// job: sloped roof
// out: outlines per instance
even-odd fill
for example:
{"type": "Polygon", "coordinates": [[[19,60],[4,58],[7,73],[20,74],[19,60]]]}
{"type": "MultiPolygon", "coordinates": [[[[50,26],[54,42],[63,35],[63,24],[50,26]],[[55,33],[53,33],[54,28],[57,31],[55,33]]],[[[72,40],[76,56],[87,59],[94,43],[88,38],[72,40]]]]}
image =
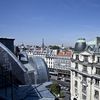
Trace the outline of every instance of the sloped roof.
{"type": "Polygon", "coordinates": [[[92,54],[87,51],[85,51],[80,53],[81,55],[85,55],[90,56],[92,54]]]}

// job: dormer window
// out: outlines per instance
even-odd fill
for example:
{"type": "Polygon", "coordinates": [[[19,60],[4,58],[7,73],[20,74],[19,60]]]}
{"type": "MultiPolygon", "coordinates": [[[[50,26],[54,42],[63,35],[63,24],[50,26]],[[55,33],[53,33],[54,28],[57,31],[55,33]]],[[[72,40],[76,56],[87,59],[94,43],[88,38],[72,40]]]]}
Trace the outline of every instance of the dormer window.
{"type": "Polygon", "coordinates": [[[87,62],[88,62],[88,56],[84,56],[84,61],[87,62]]]}
{"type": "Polygon", "coordinates": [[[79,55],[76,55],[76,60],[79,60],[79,55]]]}
{"type": "Polygon", "coordinates": [[[87,66],[84,65],[83,68],[82,72],[83,70],[83,72],[87,72],[87,66]]]}
{"type": "Polygon", "coordinates": [[[75,69],[78,69],[78,63],[75,63],[75,69]]]}

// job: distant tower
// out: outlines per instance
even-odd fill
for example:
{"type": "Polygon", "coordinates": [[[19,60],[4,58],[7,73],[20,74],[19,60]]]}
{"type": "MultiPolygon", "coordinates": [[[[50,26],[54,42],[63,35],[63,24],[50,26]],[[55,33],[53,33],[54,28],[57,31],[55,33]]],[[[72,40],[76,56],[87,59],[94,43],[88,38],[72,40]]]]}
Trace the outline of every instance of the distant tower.
{"type": "Polygon", "coordinates": [[[44,37],[42,40],[42,50],[44,50],[44,37]]]}
{"type": "Polygon", "coordinates": [[[64,47],[63,43],[62,46],[63,47],[64,47]]]}
{"type": "Polygon", "coordinates": [[[64,45],[62,43],[61,48],[63,51],[64,49],[64,45]]]}

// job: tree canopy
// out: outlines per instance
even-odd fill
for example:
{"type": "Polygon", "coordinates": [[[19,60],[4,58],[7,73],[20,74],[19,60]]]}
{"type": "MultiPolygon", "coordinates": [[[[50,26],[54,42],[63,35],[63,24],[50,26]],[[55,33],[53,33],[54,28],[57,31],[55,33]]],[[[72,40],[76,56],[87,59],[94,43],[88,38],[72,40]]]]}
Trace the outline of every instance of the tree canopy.
{"type": "Polygon", "coordinates": [[[50,45],[49,48],[52,49],[57,50],[55,49],[59,50],[61,48],[59,46],[53,45],[54,46],[50,45]]]}
{"type": "Polygon", "coordinates": [[[60,84],[54,83],[53,83],[50,88],[51,92],[52,92],[57,95],[60,94],[61,89],[59,85],[60,84]]]}

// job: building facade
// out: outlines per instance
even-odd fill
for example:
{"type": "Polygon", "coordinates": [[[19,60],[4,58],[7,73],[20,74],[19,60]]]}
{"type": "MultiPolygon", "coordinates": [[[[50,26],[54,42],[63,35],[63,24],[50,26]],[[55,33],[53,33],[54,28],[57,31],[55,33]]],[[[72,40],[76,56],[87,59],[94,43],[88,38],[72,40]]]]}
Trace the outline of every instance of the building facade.
{"type": "Polygon", "coordinates": [[[71,50],[64,52],[66,51],[62,52],[64,51],[60,51],[58,54],[56,50],[56,54],[55,52],[54,54],[55,50],[54,51],[50,52],[52,51],[46,52],[48,51],[43,52],[39,51],[35,52],[37,51],[33,52],[28,52],[28,55],[35,56],[37,56],[43,58],[47,64],[48,68],[51,69],[65,70],[66,70],[70,67],[71,63],[71,60],[70,59],[72,55],[72,51],[69,51],[71,50]]]}
{"type": "Polygon", "coordinates": [[[71,61],[71,82],[70,86],[71,100],[100,100],[100,45],[98,44],[93,45],[95,44],[92,45],[88,45],[84,50],[78,51],[79,50],[75,51],[74,51],[71,61]]]}

